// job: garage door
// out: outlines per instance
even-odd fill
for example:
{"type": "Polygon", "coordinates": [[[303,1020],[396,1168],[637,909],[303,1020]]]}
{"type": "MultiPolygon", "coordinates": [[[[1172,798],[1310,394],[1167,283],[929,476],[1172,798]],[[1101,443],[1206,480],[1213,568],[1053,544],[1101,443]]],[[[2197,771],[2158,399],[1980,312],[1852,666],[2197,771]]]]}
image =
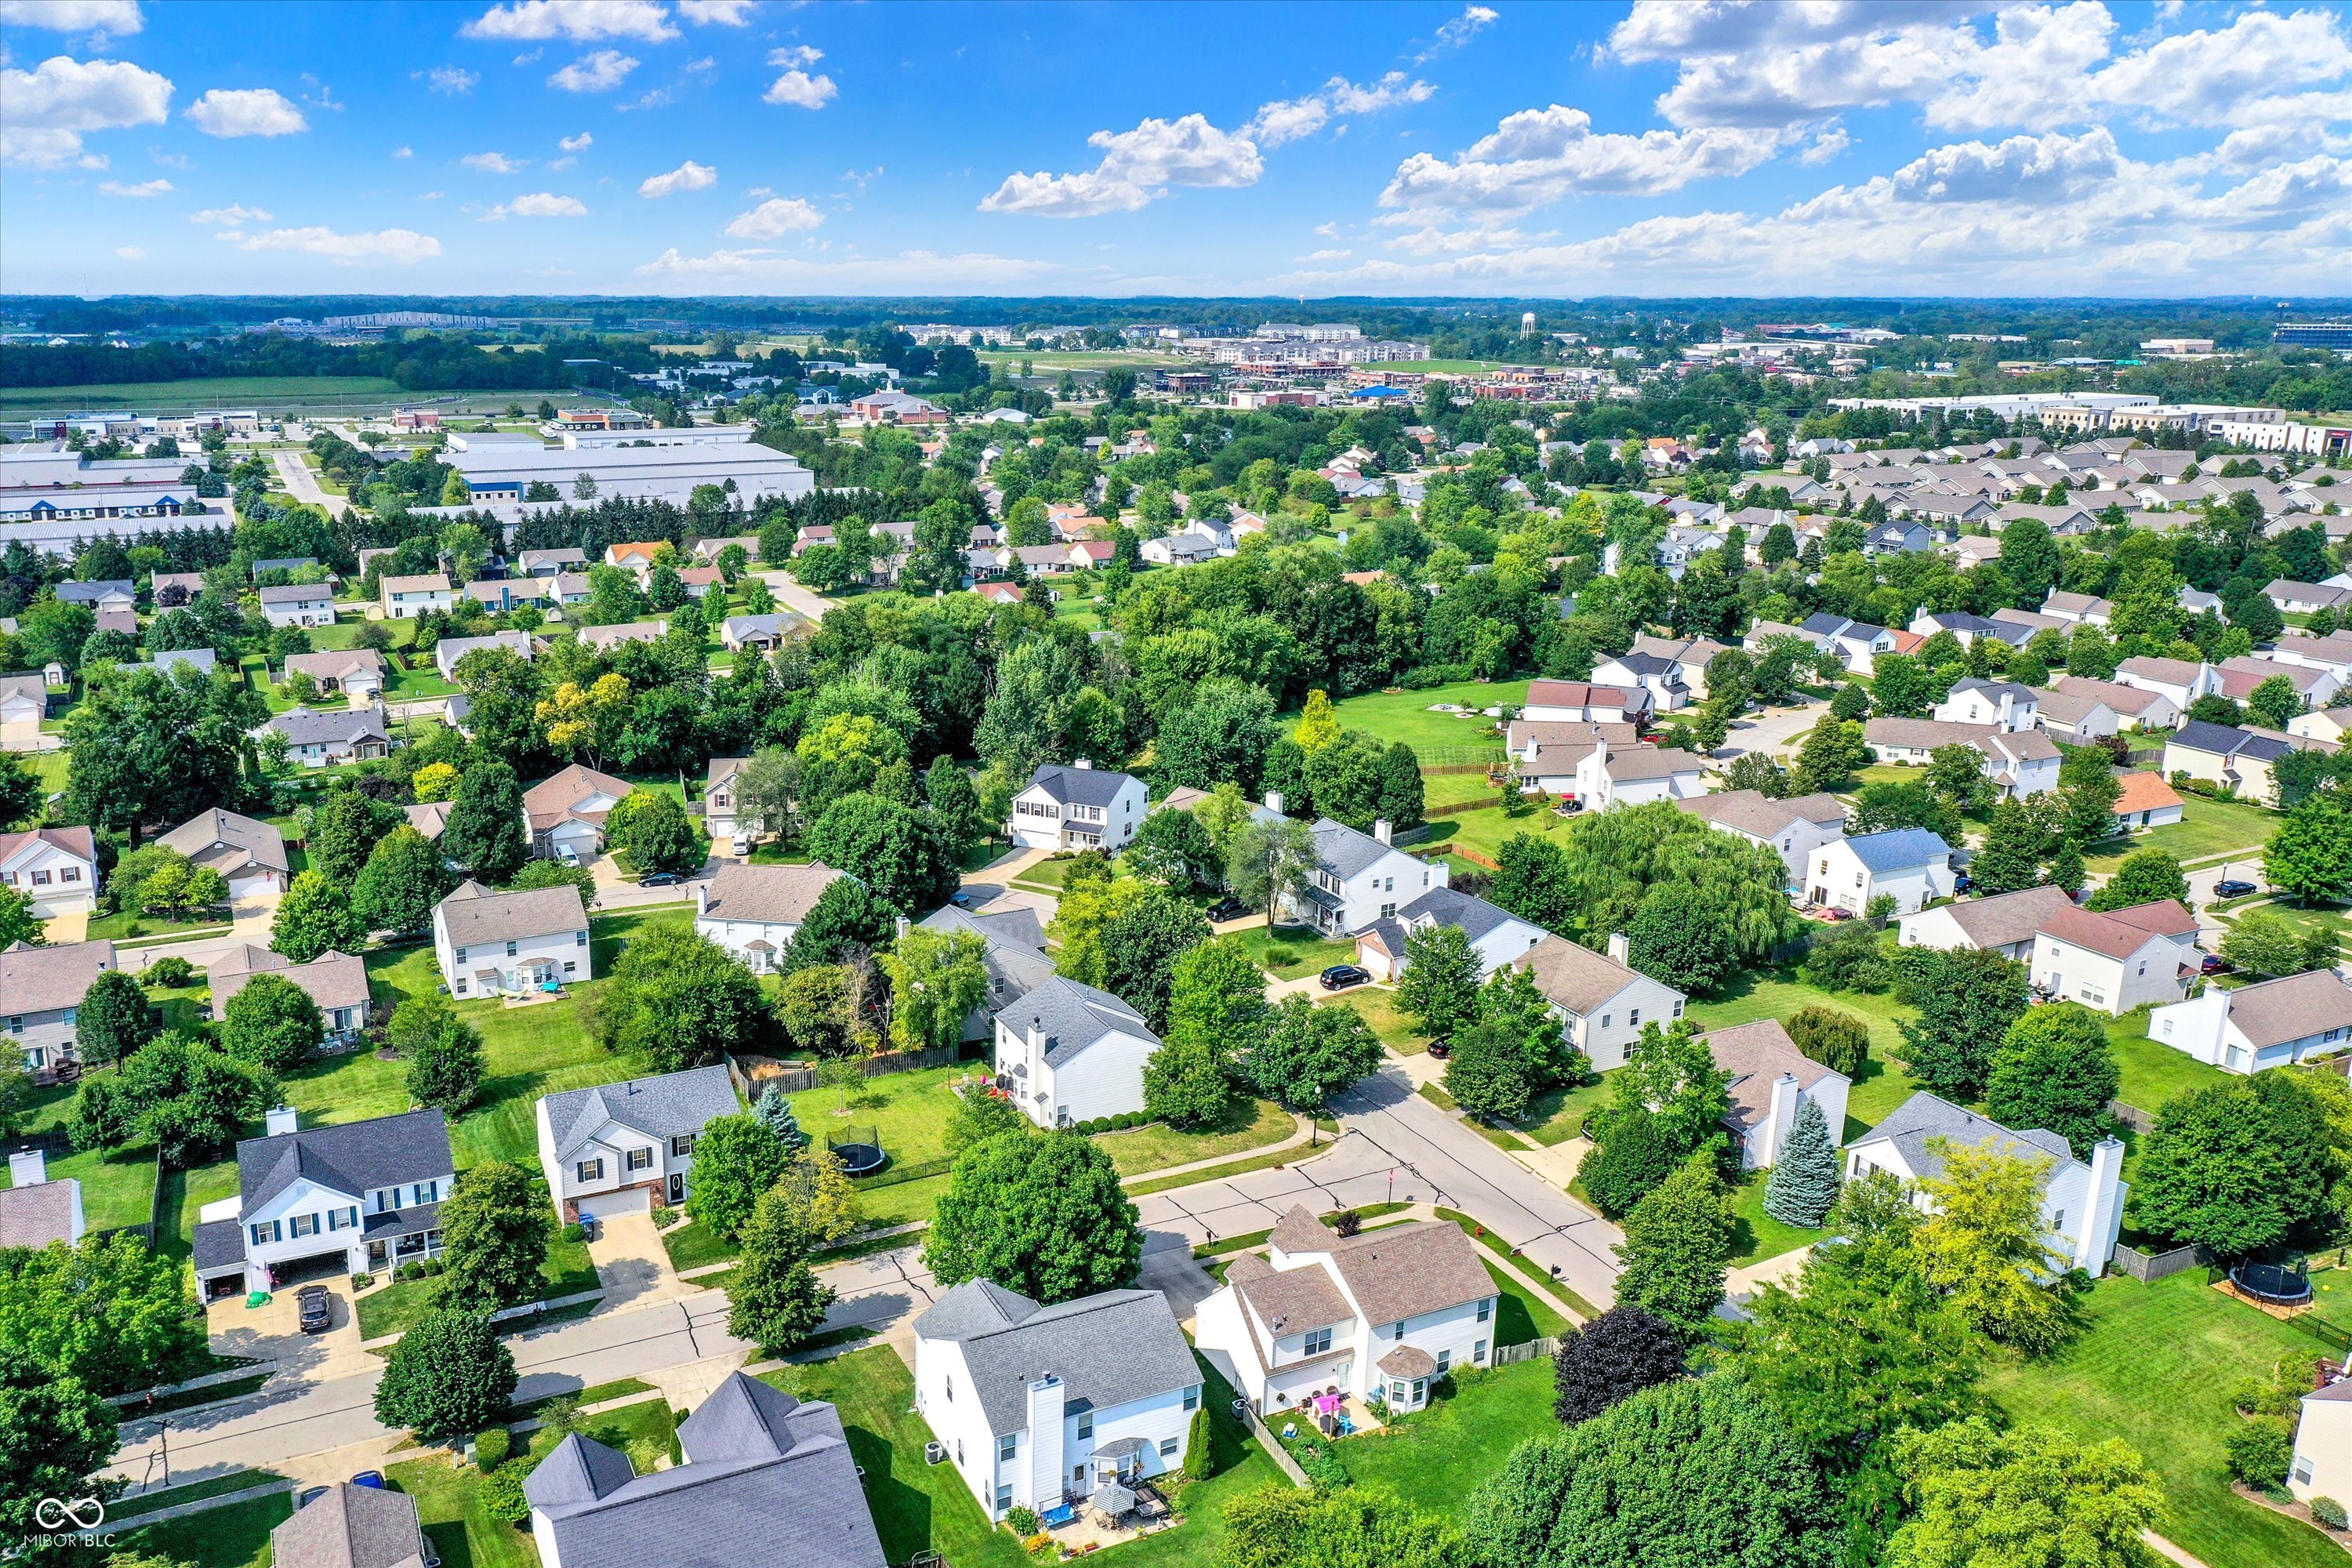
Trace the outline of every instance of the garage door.
{"type": "Polygon", "coordinates": [[[577,1203],[582,1219],[608,1217],[647,1213],[650,1207],[650,1194],[646,1189],[637,1188],[581,1198],[577,1203]]]}

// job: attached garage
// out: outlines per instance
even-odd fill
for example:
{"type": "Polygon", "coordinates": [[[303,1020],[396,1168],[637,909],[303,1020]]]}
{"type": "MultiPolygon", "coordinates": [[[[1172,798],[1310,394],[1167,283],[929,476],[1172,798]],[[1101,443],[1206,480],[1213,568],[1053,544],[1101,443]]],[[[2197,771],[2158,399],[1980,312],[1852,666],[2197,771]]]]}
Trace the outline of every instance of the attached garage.
{"type": "Polygon", "coordinates": [[[576,1200],[579,1217],[583,1221],[650,1213],[651,1196],[650,1188],[640,1186],[617,1191],[583,1196],[576,1200]]]}

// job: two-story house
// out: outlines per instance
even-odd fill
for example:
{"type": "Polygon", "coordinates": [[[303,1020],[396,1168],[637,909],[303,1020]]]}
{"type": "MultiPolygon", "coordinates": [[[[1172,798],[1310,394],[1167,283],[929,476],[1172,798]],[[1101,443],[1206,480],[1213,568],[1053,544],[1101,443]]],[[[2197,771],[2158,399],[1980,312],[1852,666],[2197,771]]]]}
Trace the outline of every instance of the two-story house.
{"type": "Polygon", "coordinates": [[[1840,1136],[1844,1126],[1851,1079],[1803,1055],[1779,1020],[1765,1019],[1713,1031],[1704,1038],[1717,1069],[1726,1074],[1729,1104],[1723,1120],[1740,1155],[1743,1170],[1765,1169],[1776,1163],[1803,1105],[1809,1102],[1820,1108],[1832,1138],[1840,1136]]]}
{"type": "Polygon", "coordinates": [[[2075,906],[2062,889],[2043,884],[1998,895],[1970,898],[1903,915],[1898,922],[1898,944],[1949,951],[1964,948],[1995,952],[2019,963],[2028,962],[2041,925],[2053,915],[2075,906]]]}
{"type": "Polygon", "coordinates": [[[239,1195],[203,1206],[194,1238],[194,1261],[201,1296],[207,1300],[245,1291],[273,1290],[299,1279],[338,1274],[377,1273],[439,1252],[438,1206],[454,1186],[455,1172],[444,1112],[431,1109],[301,1131],[293,1109],[280,1107],[268,1112],[265,1136],[236,1144],[239,1195]]]}
{"type": "Polygon", "coordinates": [[[1512,774],[1522,792],[1570,796],[1580,788],[1580,768],[1596,750],[1636,745],[1640,736],[1632,723],[1515,720],[1507,726],[1506,744],[1512,774]]]}
{"type": "Polygon", "coordinates": [[[469,879],[436,906],[432,923],[438,970],[454,996],[463,998],[549,989],[593,977],[587,915],[578,889],[572,884],[498,893],[469,879]]]}
{"type": "Polygon", "coordinates": [[[335,611],[331,589],[325,584],[289,584],[259,587],[257,594],[264,617],[273,626],[319,627],[334,624],[335,611]]]}
{"type": "Polygon", "coordinates": [[[986,995],[966,1016],[961,1037],[966,1043],[994,1038],[995,1015],[1021,996],[1045,984],[1055,975],[1055,961],[1044,951],[1045,939],[1035,910],[1024,905],[976,912],[948,903],[919,922],[924,929],[938,931],[971,931],[987,944],[982,961],[989,981],[986,995]]]}
{"type": "Polygon", "coordinates": [[[258,742],[274,732],[285,736],[288,758],[308,767],[321,767],[388,755],[393,742],[386,711],[380,703],[341,710],[294,709],[275,714],[249,733],[258,742]]]}
{"type": "MultiPolygon", "coordinates": [[[[2113,713],[2117,730],[2168,730],[2179,724],[2182,708],[2163,692],[2116,681],[2105,681],[2074,675],[2062,675],[2053,680],[2052,689],[2060,693],[2101,703],[2113,713]]],[[[2055,728],[2045,711],[2044,728],[2055,728]]]]}
{"type": "Polygon", "coordinates": [[[1650,715],[1655,706],[1652,693],[1644,688],[1553,679],[1531,680],[1520,718],[1529,723],[1592,722],[1637,725],[1650,715]]]}
{"type": "Polygon", "coordinates": [[[697,932],[721,947],[757,973],[772,973],[825,888],[844,874],[818,861],[804,865],[756,865],[723,863],[713,876],[695,883],[697,932]]]}
{"type": "Polygon", "coordinates": [[[2155,657],[2136,657],[2121,661],[2114,677],[2116,683],[2163,696],[2175,710],[2184,712],[2200,697],[2220,694],[2221,685],[2218,670],[2210,664],[2155,657]]]}
{"type": "Polygon", "coordinates": [[[0,677],[0,748],[14,752],[30,752],[42,748],[41,724],[47,715],[49,680],[43,672],[31,672],[0,677]]]}
{"type": "Polygon", "coordinates": [[[1097,769],[1083,757],[1072,764],[1040,764],[1026,786],[1013,798],[1008,834],[1021,848],[1097,849],[1114,854],[1132,839],[1146,814],[1149,791],[1143,781],[1125,773],[1097,769]]]}
{"type": "Polygon", "coordinates": [[[37,948],[19,941],[0,953],[0,1026],[20,1053],[25,1068],[37,1086],[54,1083],[68,1064],[78,1064],[78,1010],[96,974],[119,967],[112,941],[103,940],[37,948]]]}
{"type": "Polygon", "coordinates": [[[89,826],[47,826],[0,835],[0,885],[23,892],[31,901],[30,913],[42,920],[94,911],[100,882],[92,831],[89,826]]]}
{"type": "MultiPolygon", "coordinates": [[[[1328,817],[1318,820],[1312,827],[1317,864],[1302,896],[1284,895],[1283,909],[1294,919],[1302,921],[1334,937],[1349,935],[1378,921],[1393,918],[1399,909],[1432,889],[1448,886],[1451,872],[1444,861],[1425,861],[1394,847],[1390,823],[1378,820],[1369,836],[1328,817]]],[[[1278,795],[1261,812],[1278,811],[1278,795]]]]}
{"type": "Polygon", "coordinates": [[[290,861],[281,831],[268,823],[215,807],[200,813],[159,838],[157,842],[189,858],[194,864],[217,870],[227,883],[232,904],[249,904],[281,894],[291,879],[290,861]]]}
{"type": "Polygon", "coordinates": [[[1894,829],[1826,843],[1813,853],[1808,879],[1808,902],[1842,909],[1856,915],[1866,913],[1872,901],[1882,894],[1893,897],[1896,914],[1907,914],[1953,892],[1952,849],[1939,836],[1923,829],[1894,829]]]}
{"type": "Polygon", "coordinates": [[[2143,1005],[2179,1003],[2198,969],[2196,917],[2176,900],[2167,900],[2101,912],[2070,907],[2052,911],[2038,924],[2028,966],[2033,986],[2053,999],[2075,1002],[2116,1017],[2143,1005]]]}
{"type": "Polygon", "coordinates": [[[1844,837],[1845,807],[1832,795],[1820,793],[1776,800],[1752,789],[1696,795],[1676,800],[1677,809],[1704,820],[1717,830],[1732,834],[1780,854],[1787,868],[1789,889],[1801,888],[1807,859],[1819,847],[1844,837]]]}
{"type": "Polygon", "coordinates": [[[1693,798],[1705,793],[1705,758],[1677,748],[1645,744],[1622,745],[1603,743],[1579,759],[1571,797],[1596,810],[1693,798]]]}
{"type": "Polygon", "coordinates": [[[454,586],[446,574],[436,573],[384,577],[379,580],[380,602],[385,619],[413,618],[427,611],[449,611],[454,602],[454,586]]]}
{"type": "Polygon", "coordinates": [[[2193,721],[2182,724],[2166,742],[2161,772],[2168,778],[2181,773],[2233,789],[2240,798],[2272,806],[2278,799],[2274,766],[2280,759],[2301,750],[2332,754],[2342,750],[2341,744],[2311,735],[2296,735],[2256,726],[2234,727],[2193,721]]]}
{"type": "Polygon", "coordinates": [[[1414,934],[1446,926],[1461,928],[1477,957],[1481,979],[1504,963],[1539,944],[1550,933],[1486,900],[1446,887],[1435,887],[1399,908],[1394,917],[1377,921],[1356,934],[1358,963],[1379,980],[1397,980],[1408,966],[1408,944],[1414,934]]]}
{"type": "Polygon", "coordinates": [[[299,965],[274,951],[240,942],[206,965],[212,1020],[216,1024],[225,1019],[227,1005],[258,974],[272,973],[293,984],[311,997],[320,1009],[327,1041],[352,1041],[366,1028],[372,1000],[364,961],[358,956],[331,951],[299,965]]]}
{"type": "Polygon", "coordinates": [[[1328,1391],[1405,1413],[1424,1407],[1432,1383],[1456,1368],[1491,1366],[1496,1338],[1497,1289],[1464,1232],[1451,1222],[1431,1220],[1366,1228],[1351,1237],[1338,1235],[1301,1205],[1295,1205],[1270,1233],[1266,1254],[1244,1253],[1227,1267],[1225,1286],[1200,1302],[1194,1337],[1202,1352],[1253,1406],[1267,1416],[1328,1391]]]}
{"type": "Polygon", "coordinates": [[[604,822],[614,805],[634,791],[632,785],[625,781],[574,763],[523,793],[522,805],[534,856],[583,865],[602,851],[604,822]]]}
{"type": "Polygon", "coordinates": [[[551,1196],[566,1225],[588,1218],[646,1213],[649,1207],[682,1204],[688,1196],[694,1144],[709,1121],[742,1110],[726,1067],[713,1066],[542,1096],[535,1104],[538,1156],[551,1196]]]}
{"type": "Polygon", "coordinates": [[[2321,969],[2231,989],[2209,985],[2200,996],[2155,1009],[2149,1017],[2149,1038],[2223,1070],[2246,1074],[2343,1050],[2352,1037],[2352,988],[2333,969],[2321,969]]]}
{"type": "Polygon", "coordinates": [[[713,757],[709,761],[705,788],[701,803],[705,830],[715,847],[740,855],[749,851],[752,825],[738,821],[738,777],[751,760],[747,757],[713,757]]]}
{"type": "Polygon", "coordinates": [[[1144,1068],[1162,1042],[1138,1012],[1115,994],[1058,975],[1019,996],[994,1014],[994,1063],[997,1086],[1010,1093],[1031,1121],[1047,1129],[1143,1110],[1144,1068]]]}
{"type": "Polygon", "coordinates": [[[1898,639],[1893,629],[1852,620],[1828,612],[1816,612],[1800,624],[1799,630],[1829,649],[1832,647],[1850,670],[1865,675],[1873,673],[1875,656],[1897,650],[1898,639]]]}
{"type": "Polygon", "coordinates": [[[1041,1511],[1090,1497],[1099,1485],[1145,1479],[1180,1468],[1192,1417],[1203,1395],[1203,1378],[1166,1298],[1158,1290],[1112,1289],[1047,1307],[982,1279],[950,1289],[914,1321],[916,1405],[955,1469],[992,1520],[1017,1507],[1041,1511]]]}
{"type": "Polygon", "coordinates": [[[1992,727],[2004,731],[2029,730],[2038,726],[2038,696],[2032,689],[2016,682],[1990,680],[1970,677],[1955,682],[1944,700],[1937,704],[1931,715],[1936,721],[1992,727]]]}
{"type": "Polygon", "coordinates": [[[1624,1065],[1629,1047],[1639,1038],[1644,1020],[1664,1026],[1683,1016],[1685,994],[1630,967],[1626,935],[1612,934],[1606,955],[1554,934],[1511,961],[1513,966],[1528,970],[1561,1023],[1564,1041],[1585,1057],[1596,1070],[1606,1071],[1624,1065]]]}

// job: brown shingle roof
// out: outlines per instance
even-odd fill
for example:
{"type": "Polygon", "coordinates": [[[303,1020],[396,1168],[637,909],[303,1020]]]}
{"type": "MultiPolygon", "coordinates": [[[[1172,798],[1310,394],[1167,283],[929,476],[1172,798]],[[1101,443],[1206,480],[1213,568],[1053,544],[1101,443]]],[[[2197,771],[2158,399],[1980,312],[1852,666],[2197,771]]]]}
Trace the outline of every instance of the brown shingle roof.
{"type": "Polygon", "coordinates": [[[469,879],[437,905],[452,946],[468,946],[587,929],[588,921],[579,890],[572,884],[497,893],[469,879]]]}
{"type": "Polygon", "coordinates": [[[1455,1224],[1434,1220],[1366,1231],[1352,1238],[1333,1238],[1333,1264],[1370,1324],[1376,1326],[1455,1307],[1496,1294],[1496,1289],[1466,1237],[1455,1224]]]}
{"type": "Polygon", "coordinates": [[[78,1006],[99,972],[117,968],[112,941],[100,941],[38,948],[19,942],[0,952],[0,1015],[18,1016],[56,1011],[78,1006]]]}
{"type": "Polygon", "coordinates": [[[1805,1057],[1779,1020],[1763,1019],[1715,1031],[1704,1037],[1717,1068],[1727,1075],[1730,1104],[1724,1121],[1744,1132],[1761,1123],[1770,1113],[1773,1083],[1785,1073],[1795,1076],[1801,1089],[1810,1089],[1832,1074],[1832,1069],[1805,1057]]]}
{"type": "Polygon", "coordinates": [[[1976,948],[1984,949],[2005,947],[2029,941],[2048,919],[2073,906],[2071,899],[2059,888],[2042,885],[1995,896],[1960,900],[1946,907],[1945,910],[1976,948]]]}
{"type": "Polygon", "coordinates": [[[2038,929],[2042,935],[2117,960],[2126,959],[2158,935],[2172,935],[2197,930],[2193,918],[2173,900],[2135,908],[2131,911],[2097,912],[2071,907],[2050,915],[2038,929]],[[2137,919],[2118,918],[2127,912],[2137,919]]]}
{"type": "Polygon", "coordinates": [[[2352,1027],[2352,989],[2331,970],[2318,970],[2239,988],[2228,994],[2228,1018],[2256,1049],[2323,1033],[2330,1029],[2352,1027]]]}
{"type": "Polygon", "coordinates": [[[1515,966],[1530,971],[1546,997],[1580,1017],[1609,1000],[1638,978],[1636,972],[1603,955],[1554,934],[1512,961],[1515,966]]]}
{"type": "Polygon", "coordinates": [[[711,919],[766,923],[796,924],[805,920],[824,889],[844,873],[818,862],[796,866],[723,864],[708,883],[707,905],[698,912],[711,919]]]}

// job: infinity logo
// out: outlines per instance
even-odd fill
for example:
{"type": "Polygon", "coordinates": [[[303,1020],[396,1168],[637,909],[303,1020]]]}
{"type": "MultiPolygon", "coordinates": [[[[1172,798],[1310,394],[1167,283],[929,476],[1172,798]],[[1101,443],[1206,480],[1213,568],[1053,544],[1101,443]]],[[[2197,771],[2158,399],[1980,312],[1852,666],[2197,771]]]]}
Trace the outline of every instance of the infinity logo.
{"type": "Polygon", "coordinates": [[[52,1497],[44,1497],[37,1502],[35,1512],[36,1522],[42,1530],[55,1531],[63,1529],[69,1523],[75,1531],[93,1531],[105,1521],[105,1510],[103,1500],[94,1495],[80,1500],[68,1501],[52,1497]]]}

